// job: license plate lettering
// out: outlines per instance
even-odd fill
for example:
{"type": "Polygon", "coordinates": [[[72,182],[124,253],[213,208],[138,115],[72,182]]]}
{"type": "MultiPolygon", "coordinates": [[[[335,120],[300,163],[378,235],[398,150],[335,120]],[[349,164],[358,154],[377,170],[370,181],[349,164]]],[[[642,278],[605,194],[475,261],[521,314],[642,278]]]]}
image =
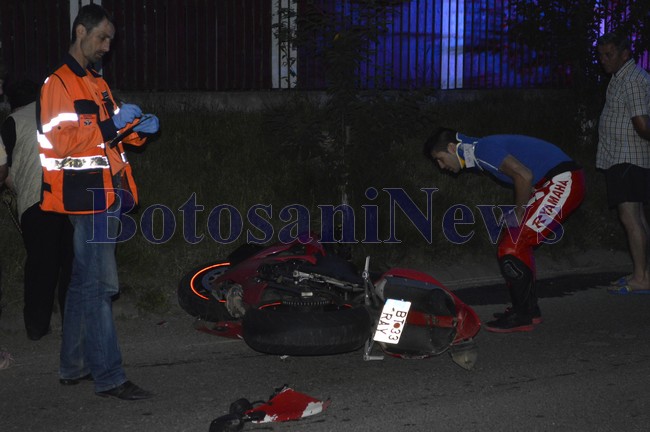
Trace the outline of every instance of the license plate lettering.
{"type": "Polygon", "coordinates": [[[403,331],[411,304],[410,302],[393,299],[388,299],[385,304],[382,310],[373,339],[376,341],[394,344],[398,343],[403,331]]]}

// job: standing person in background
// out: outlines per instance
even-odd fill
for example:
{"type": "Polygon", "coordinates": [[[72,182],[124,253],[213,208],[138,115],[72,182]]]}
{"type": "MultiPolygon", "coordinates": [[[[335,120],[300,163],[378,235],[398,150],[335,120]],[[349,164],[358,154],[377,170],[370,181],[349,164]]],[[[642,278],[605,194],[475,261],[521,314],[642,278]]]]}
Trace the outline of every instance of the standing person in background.
{"type": "Polygon", "coordinates": [[[67,295],[60,358],[60,383],[75,384],[84,379],[94,379],[95,392],[98,396],[132,400],[151,398],[152,394],[128,380],[124,371],[112,311],[112,297],[119,292],[115,245],[120,229],[118,217],[123,196],[137,201],[137,190],[122,144],[143,145],[149,135],[158,132],[159,124],[157,117],[143,114],[138,106],[129,104],[117,105],[107,84],[92,67],[109,51],[116,30],[111,17],[99,4],[91,4],[81,8],[73,23],[70,48],[61,65],[43,84],[37,109],[38,137],[43,175],[41,209],[68,214],[74,228],[73,242],[74,254],[72,276],[67,295]],[[116,138],[123,135],[122,141],[112,143],[116,138]]]}
{"type": "Polygon", "coordinates": [[[10,174],[8,185],[16,192],[17,200],[18,218],[26,251],[26,260],[24,270],[24,305],[23,314],[25,327],[28,338],[37,341],[50,332],[50,324],[55,296],[58,291],[58,303],[62,320],[65,306],[65,297],[70,279],[72,263],[72,226],[66,214],[42,211],[39,205],[40,199],[42,170],[39,155],[39,148],[36,132],[36,120],[35,101],[38,94],[38,85],[28,80],[24,80],[10,86],[6,91],[12,112],[2,125],[0,131],[7,151],[10,174]]]}
{"type": "Polygon", "coordinates": [[[650,75],[634,62],[629,39],[619,34],[611,33],[600,37],[597,44],[599,60],[605,72],[612,75],[607,88],[606,101],[600,118],[596,168],[604,169],[609,207],[617,208],[620,220],[625,230],[633,266],[633,273],[611,283],[608,292],[616,295],[639,294],[650,294],[650,277],[648,265],[648,243],[650,232],[644,211],[644,205],[650,197],[650,75]]]}

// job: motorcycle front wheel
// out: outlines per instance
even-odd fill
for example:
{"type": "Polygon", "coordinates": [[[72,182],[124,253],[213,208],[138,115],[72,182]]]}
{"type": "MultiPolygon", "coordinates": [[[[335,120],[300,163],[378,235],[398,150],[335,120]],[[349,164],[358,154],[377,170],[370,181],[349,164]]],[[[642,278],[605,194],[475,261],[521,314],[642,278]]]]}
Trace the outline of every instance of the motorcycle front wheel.
{"type": "Polygon", "coordinates": [[[264,307],[248,310],[243,319],[242,328],[244,341],[255,351],[270,354],[298,356],[312,356],[338,354],[353,351],[362,347],[371,334],[372,328],[372,321],[369,313],[364,306],[356,306],[347,308],[303,310],[281,305],[269,305],[264,307]]]}
{"type": "Polygon", "coordinates": [[[208,321],[215,322],[232,320],[234,319],[228,312],[225,305],[225,301],[220,301],[212,295],[212,284],[214,280],[230,269],[231,265],[229,261],[225,260],[219,260],[196,267],[184,275],[179,284],[177,293],[179,305],[189,314],[195,317],[208,321]]]}

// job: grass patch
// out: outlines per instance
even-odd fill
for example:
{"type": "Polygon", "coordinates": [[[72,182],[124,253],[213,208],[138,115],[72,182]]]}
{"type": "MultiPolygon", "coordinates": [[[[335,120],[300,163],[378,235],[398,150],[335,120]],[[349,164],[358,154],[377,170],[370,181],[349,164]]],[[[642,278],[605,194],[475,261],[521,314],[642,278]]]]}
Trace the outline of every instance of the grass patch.
{"type": "MultiPolygon", "coordinates": [[[[403,188],[422,211],[426,211],[426,196],[420,188],[434,187],[431,244],[398,209],[394,235],[398,243],[359,244],[354,247],[354,259],[360,263],[366,254],[372,254],[375,265],[407,265],[412,261],[430,262],[432,267],[471,256],[494,257],[495,248],[480,221],[477,205],[511,204],[513,193],[485,176],[466,174],[454,179],[438,171],[420,155],[423,141],[435,127],[445,125],[475,136],[502,133],[519,133],[539,137],[555,143],[586,167],[588,193],[582,207],[568,221],[562,241],[552,246],[560,255],[596,248],[625,249],[625,238],[614,213],[606,209],[604,179],[595,169],[596,139],[581,135],[576,113],[580,110],[569,93],[551,92],[524,100],[517,92],[501,92],[475,100],[444,102],[427,99],[426,95],[402,95],[390,99],[369,101],[344,119],[333,119],[331,111],[299,96],[280,107],[256,112],[158,112],[163,127],[159,138],[130,155],[141,199],[139,208],[129,215],[139,229],[133,238],[117,246],[121,281],[137,299],[137,308],[159,313],[176,301],[175,292],[180,277],[195,265],[226,256],[228,252],[246,241],[246,232],[261,236],[247,221],[246,212],[257,204],[269,205],[273,214],[268,218],[275,235],[295,221],[281,220],[279,210],[294,203],[309,209],[311,229],[320,230],[319,205],[338,205],[344,184],[357,219],[357,239],[364,239],[364,206],[375,205],[379,210],[380,239],[390,238],[389,203],[384,188],[403,188]],[[472,239],[462,244],[449,243],[441,228],[444,211],[457,203],[473,209],[477,222],[472,239]],[[226,242],[211,239],[211,230],[226,239],[231,235],[227,217],[209,226],[211,210],[221,207],[226,212],[236,208],[243,217],[243,235],[226,242]],[[381,192],[377,199],[366,198],[366,190],[371,187],[381,192]],[[193,232],[183,232],[186,226],[195,226],[193,232]],[[192,202],[201,207],[189,211],[192,202]],[[153,221],[151,228],[142,221],[153,221]]],[[[19,304],[22,299],[22,264],[24,260],[22,241],[4,209],[0,210],[0,235],[4,304],[19,304]]]]}

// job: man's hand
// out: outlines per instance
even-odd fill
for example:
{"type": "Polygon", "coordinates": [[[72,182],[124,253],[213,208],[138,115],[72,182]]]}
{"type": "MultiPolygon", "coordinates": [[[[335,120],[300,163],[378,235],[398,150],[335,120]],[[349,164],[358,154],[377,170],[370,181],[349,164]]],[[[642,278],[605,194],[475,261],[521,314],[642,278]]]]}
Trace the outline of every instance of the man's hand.
{"type": "Polygon", "coordinates": [[[523,217],[525,210],[525,206],[527,205],[533,191],[532,182],[532,178],[533,176],[531,170],[524,165],[510,154],[504,160],[499,168],[500,171],[512,179],[514,187],[515,210],[518,216],[523,217]]]}
{"type": "Polygon", "coordinates": [[[123,104],[119,109],[117,113],[112,117],[114,124],[118,130],[122,129],[129,123],[133,122],[137,118],[142,117],[142,110],[137,105],[131,104],[123,104]]]}
{"type": "Polygon", "coordinates": [[[155,115],[151,114],[147,114],[142,117],[140,121],[133,129],[135,132],[139,132],[147,134],[152,134],[156,133],[159,129],[159,119],[155,115]]]}
{"type": "Polygon", "coordinates": [[[635,130],[638,135],[642,138],[646,140],[650,141],[650,116],[645,115],[639,116],[632,117],[632,123],[635,130]]]}

